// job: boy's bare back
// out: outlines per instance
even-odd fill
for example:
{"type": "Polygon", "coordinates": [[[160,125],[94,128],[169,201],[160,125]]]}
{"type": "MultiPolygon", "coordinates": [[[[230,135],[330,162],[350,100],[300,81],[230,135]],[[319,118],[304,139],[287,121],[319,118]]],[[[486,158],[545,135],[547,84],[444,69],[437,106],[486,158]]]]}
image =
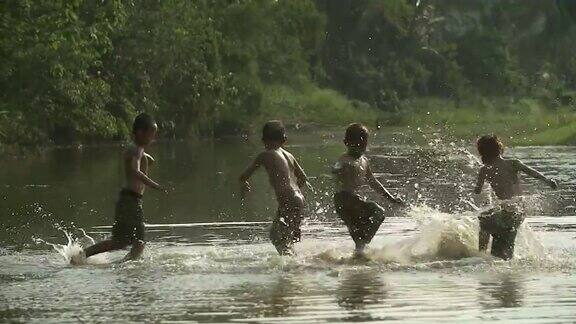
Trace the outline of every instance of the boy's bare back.
{"type": "Polygon", "coordinates": [[[306,185],[306,177],[302,169],[292,154],[280,147],[276,149],[268,149],[260,153],[247,169],[241,177],[246,180],[258,167],[263,166],[266,170],[268,175],[269,181],[275,192],[277,199],[280,204],[286,203],[294,198],[302,198],[301,188],[306,185]]]}
{"type": "Polygon", "coordinates": [[[375,177],[371,169],[370,161],[366,156],[354,157],[348,153],[344,153],[339,159],[332,171],[336,176],[336,190],[347,192],[354,194],[359,194],[359,190],[362,186],[367,185],[378,193],[382,194],[391,201],[397,203],[403,203],[401,199],[393,196],[387,190],[375,177]]]}
{"type": "Polygon", "coordinates": [[[503,158],[504,146],[497,136],[493,135],[484,135],[477,140],[477,148],[482,160],[483,164],[479,172],[475,189],[475,194],[480,194],[485,181],[488,181],[496,195],[501,200],[506,200],[511,199],[522,194],[522,189],[520,183],[519,173],[521,172],[532,177],[543,181],[551,187],[555,189],[557,185],[556,181],[548,178],[536,170],[527,166],[519,160],[503,158]]]}
{"type": "Polygon", "coordinates": [[[486,181],[490,184],[498,199],[504,200],[511,199],[522,194],[522,190],[519,175],[520,171],[535,178],[546,181],[552,188],[556,187],[556,182],[547,178],[539,172],[527,166],[519,160],[515,159],[496,158],[494,162],[481,168],[478,176],[478,180],[475,191],[480,194],[484,183],[486,181]]]}

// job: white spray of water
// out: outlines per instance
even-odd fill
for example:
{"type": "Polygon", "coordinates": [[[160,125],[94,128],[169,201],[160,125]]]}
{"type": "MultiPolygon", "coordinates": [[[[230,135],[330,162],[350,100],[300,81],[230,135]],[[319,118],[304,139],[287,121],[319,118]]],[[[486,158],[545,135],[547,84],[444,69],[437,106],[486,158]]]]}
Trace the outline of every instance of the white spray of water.
{"type": "MultiPolygon", "coordinates": [[[[478,251],[478,233],[479,229],[478,212],[466,212],[455,214],[444,213],[426,206],[420,206],[409,209],[408,214],[417,224],[417,231],[414,235],[373,251],[373,258],[403,263],[424,262],[443,260],[459,260],[467,258],[479,257],[483,259],[492,259],[487,255],[478,251]]],[[[547,252],[536,234],[526,222],[519,227],[515,248],[515,259],[539,262],[548,258],[547,252]]]]}
{"type": "MultiPolygon", "coordinates": [[[[68,241],[64,244],[52,243],[40,238],[33,238],[34,242],[38,244],[45,244],[50,246],[63,257],[66,263],[70,264],[71,259],[79,255],[83,252],[83,248],[90,245],[95,244],[95,240],[91,237],[82,229],[78,229],[82,235],[75,238],[71,232],[61,227],[57,227],[57,229],[61,230],[68,241]]],[[[94,265],[111,263],[110,262],[103,253],[92,257],[88,259],[84,259],[83,263],[77,265],[90,264],[94,265]]]]}
{"type": "MultiPolygon", "coordinates": [[[[495,260],[487,254],[478,251],[478,234],[479,230],[478,211],[465,212],[453,214],[443,212],[427,206],[414,206],[407,211],[407,216],[416,222],[416,229],[410,236],[391,242],[386,242],[378,246],[378,240],[372,243],[368,253],[369,259],[373,262],[383,264],[389,264],[393,263],[398,265],[434,267],[434,262],[454,261],[452,266],[491,262],[495,260]]],[[[515,249],[515,259],[537,264],[541,264],[550,257],[535,232],[533,232],[528,224],[524,223],[519,229],[515,249]]],[[[332,247],[316,256],[321,260],[327,262],[338,262],[343,256],[350,255],[350,251],[344,252],[339,247],[332,247]]]]}
{"type": "Polygon", "coordinates": [[[443,213],[426,206],[412,207],[407,213],[417,224],[417,231],[413,236],[403,239],[374,251],[373,258],[403,263],[408,263],[424,261],[447,260],[454,260],[481,255],[477,250],[478,242],[478,225],[474,215],[464,213],[457,215],[443,213]]]}
{"type": "MultiPolygon", "coordinates": [[[[478,252],[478,211],[449,214],[427,206],[415,206],[407,210],[407,217],[416,222],[416,229],[407,236],[393,241],[382,241],[383,235],[378,235],[368,251],[370,261],[365,265],[393,269],[429,270],[448,267],[457,268],[473,265],[498,263],[506,267],[517,265],[523,268],[527,265],[538,268],[572,268],[571,263],[566,265],[564,259],[550,254],[527,224],[521,226],[516,240],[515,259],[508,262],[498,262],[485,253],[478,252]]],[[[225,272],[236,273],[241,268],[256,272],[280,270],[284,271],[302,269],[323,269],[327,267],[356,265],[359,261],[350,259],[353,249],[352,240],[342,238],[339,233],[333,240],[308,238],[296,246],[297,253],[295,257],[278,257],[268,242],[255,242],[247,246],[202,246],[186,245],[173,247],[160,244],[152,249],[149,261],[168,267],[175,271],[216,272],[225,272]]],[[[51,243],[41,239],[35,239],[35,242],[50,245],[69,264],[71,259],[82,251],[83,247],[94,244],[94,240],[81,229],[77,238],[69,231],[60,228],[68,241],[64,244],[51,243]]],[[[89,258],[85,263],[90,265],[109,264],[106,253],[89,258]]]]}

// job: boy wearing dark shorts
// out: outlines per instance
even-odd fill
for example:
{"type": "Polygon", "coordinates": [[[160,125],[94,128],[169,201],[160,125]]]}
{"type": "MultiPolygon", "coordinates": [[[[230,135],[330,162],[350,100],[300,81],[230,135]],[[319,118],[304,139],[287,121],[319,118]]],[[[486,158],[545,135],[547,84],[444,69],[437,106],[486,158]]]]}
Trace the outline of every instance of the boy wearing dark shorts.
{"type": "Polygon", "coordinates": [[[144,221],[142,207],[142,198],[146,187],[164,191],[160,185],[148,177],[148,170],[155,160],[143,150],[154,141],[157,131],[157,125],[151,116],[143,113],[137,116],[134,121],[132,134],[133,143],[124,152],[123,158],[126,182],[124,187],[120,192],[115,208],[115,221],[112,231],[112,238],[98,243],[85,249],[78,255],[71,257],[71,264],[81,264],[85,258],[102,253],[122,249],[131,244],[131,250],[123,260],[130,260],[137,259],[142,254],[144,247],[144,221]]]}
{"type": "Polygon", "coordinates": [[[121,189],[115,208],[115,222],[112,231],[112,240],[126,245],[130,245],[135,242],[144,242],[144,222],[142,206],[142,200],[143,196],[137,193],[127,189],[121,189]]]}
{"type": "Polygon", "coordinates": [[[511,259],[514,254],[515,240],[518,229],[524,220],[525,215],[518,201],[512,199],[522,194],[519,173],[524,173],[532,177],[543,181],[554,189],[558,187],[556,181],[548,178],[539,172],[527,166],[519,160],[502,158],[504,148],[498,137],[491,135],[486,135],[479,138],[477,142],[477,148],[484,165],[480,169],[475,190],[475,194],[480,194],[484,184],[487,180],[500,202],[497,207],[482,213],[479,217],[480,230],[479,235],[479,251],[486,251],[491,235],[492,239],[491,255],[506,260],[511,259]]]}
{"type": "Polygon", "coordinates": [[[368,200],[359,194],[360,189],[366,184],[392,202],[398,204],[403,204],[402,199],[392,196],[388,191],[375,177],[371,169],[370,163],[364,154],[368,144],[369,131],[365,126],[356,123],[351,125],[347,128],[344,140],[347,150],[339,159],[333,169],[336,179],[336,192],[333,197],[337,213],[346,225],[355,244],[355,257],[363,257],[366,245],[370,243],[384,220],[386,211],[376,203],[368,200]]]}
{"type": "Polygon", "coordinates": [[[258,155],[242,174],[239,179],[242,189],[242,198],[252,189],[248,181],[252,175],[259,167],[263,166],[267,172],[270,183],[275,192],[278,205],[278,210],[276,216],[273,220],[270,232],[271,241],[280,255],[289,255],[294,253],[293,248],[294,243],[299,242],[301,238],[300,226],[304,214],[305,202],[302,192],[303,188],[308,184],[306,175],[293,155],[287,151],[283,147],[287,139],[285,127],[280,121],[273,120],[266,123],[263,128],[262,139],[265,150],[258,155]]]}

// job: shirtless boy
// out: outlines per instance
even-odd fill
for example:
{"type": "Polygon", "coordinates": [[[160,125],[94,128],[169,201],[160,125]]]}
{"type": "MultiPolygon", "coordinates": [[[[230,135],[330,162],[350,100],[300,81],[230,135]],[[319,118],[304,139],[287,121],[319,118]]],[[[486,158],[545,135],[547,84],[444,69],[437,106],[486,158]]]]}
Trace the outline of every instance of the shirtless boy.
{"type": "Polygon", "coordinates": [[[154,159],[143,150],[154,141],[158,127],[151,116],[143,113],[136,117],[133,124],[133,144],[128,147],[123,154],[123,158],[126,181],[124,188],[120,191],[115,210],[115,221],[112,231],[112,238],[98,243],[85,249],[81,254],[73,257],[70,262],[74,264],[82,263],[84,258],[105,252],[122,249],[129,245],[133,247],[123,260],[133,260],[141,256],[144,248],[144,223],[142,207],[142,198],[146,187],[164,191],[160,185],[148,177],[149,167],[154,163],[154,159]]]}
{"type": "Polygon", "coordinates": [[[251,189],[249,179],[258,168],[263,166],[267,172],[269,181],[275,192],[278,205],[277,214],[272,223],[270,234],[271,240],[280,255],[286,255],[293,254],[293,244],[300,241],[301,235],[300,226],[304,211],[305,203],[302,191],[307,184],[307,178],[304,172],[292,154],[282,148],[287,139],[285,128],[281,121],[269,121],[264,125],[262,139],[265,150],[258,155],[242,174],[239,179],[241,184],[243,198],[251,189]]]}
{"type": "Polygon", "coordinates": [[[557,182],[548,178],[539,172],[527,166],[517,159],[506,159],[502,157],[504,149],[502,144],[495,135],[484,135],[477,140],[477,148],[484,165],[480,169],[475,190],[475,194],[481,194],[485,180],[489,183],[500,202],[500,206],[480,214],[479,251],[486,251],[491,235],[492,241],[491,255],[507,260],[513,258],[515,241],[518,228],[524,220],[525,214],[514,204],[509,200],[522,194],[519,173],[524,173],[532,177],[543,181],[553,189],[557,188],[557,182]]]}
{"type": "Polygon", "coordinates": [[[336,192],[334,196],[336,211],[347,227],[356,247],[355,252],[355,257],[363,257],[366,245],[370,243],[385,218],[385,209],[374,202],[366,200],[359,192],[362,186],[367,183],[372,189],[381,194],[390,201],[397,204],[404,204],[401,199],[392,195],[375,177],[371,169],[370,162],[364,155],[368,144],[369,131],[364,125],[355,123],[348,127],[345,134],[344,142],[348,151],[341,156],[332,171],[336,176],[336,192]]]}

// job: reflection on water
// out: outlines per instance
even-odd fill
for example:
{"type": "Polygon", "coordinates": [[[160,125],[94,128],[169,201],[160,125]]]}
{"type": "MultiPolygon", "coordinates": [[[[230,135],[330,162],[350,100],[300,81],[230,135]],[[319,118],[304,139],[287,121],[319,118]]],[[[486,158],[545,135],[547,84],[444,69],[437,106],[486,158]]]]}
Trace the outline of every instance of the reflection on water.
{"type": "Polygon", "coordinates": [[[480,302],[482,306],[489,309],[492,308],[505,308],[518,307],[522,306],[523,295],[522,288],[524,278],[520,275],[516,274],[502,274],[492,280],[486,281],[480,281],[480,286],[478,289],[482,297],[491,297],[490,300],[485,300],[480,302]]]}
{"type": "Polygon", "coordinates": [[[288,317],[291,313],[291,309],[303,303],[297,297],[305,293],[305,289],[300,282],[298,278],[288,274],[280,274],[270,280],[260,284],[246,283],[234,288],[229,291],[230,295],[238,296],[236,298],[237,302],[247,305],[243,310],[248,317],[260,318],[265,317],[269,318],[274,317],[288,317]]]}
{"type": "MultiPolygon", "coordinates": [[[[67,239],[62,230],[81,238],[81,228],[98,240],[109,235],[114,203],[121,182],[120,146],[49,150],[44,155],[3,159],[0,175],[5,181],[0,190],[0,264],[0,321],[72,322],[175,321],[222,322],[338,322],[394,320],[413,321],[468,321],[490,320],[528,322],[575,322],[576,217],[574,147],[517,148],[508,153],[561,180],[563,186],[556,192],[545,190],[534,180],[525,181],[531,207],[525,226],[518,235],[517,259],[504,263],[477,252],[477,219],[470,205],[485,207],[490,198],[470,195],[478,163],[463,147],[433,139],[423,146],[397,141],[391,134],[377,133],[370,153],[377,175],[393,192],[404,196],[414,205],[407,210],[389,215],[368,251],[372,261],[358,262],[350,259],[353,243],[331,207],[332,182],[329,167],[342,150],[339,133],[321,132],[291,135],[289,150],[299,157],[317,191],[307,193],[309,215],[303,227],[303,242],[296,247],[297,257],[278,257],[268,239],[268,224],[276,206],[263,173],[257,175],[251,200],[243,206],[237,198],[237,175],[259,149],[260,143],[233,139],[193,144],[180,142],[158,144],[151,150],[159,162],[152,175],[175,189],[168,196],[147,192],[144,206],[149,242],[143,260],[122,264],[111,263],[124,255],[118,251],[83,267],[71,267],[46,242],[65,244],[67,239]]],[[[382,198],[367,192],[374,200],[384,203],[382,198]]]]}
{"type": "Polygon", "coordinates": [[[365,310],[371,305],[376,305],[385,303],[386,295],[386,287],[382,281],[379,273],[373,270],[361,270],[357,271],[351,271],[343,275],[337,291],[337,304],[349,312],[349,317],[343,319],[349,321],[366,321],[375,320],[370,312],[365,310]]]}

